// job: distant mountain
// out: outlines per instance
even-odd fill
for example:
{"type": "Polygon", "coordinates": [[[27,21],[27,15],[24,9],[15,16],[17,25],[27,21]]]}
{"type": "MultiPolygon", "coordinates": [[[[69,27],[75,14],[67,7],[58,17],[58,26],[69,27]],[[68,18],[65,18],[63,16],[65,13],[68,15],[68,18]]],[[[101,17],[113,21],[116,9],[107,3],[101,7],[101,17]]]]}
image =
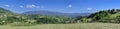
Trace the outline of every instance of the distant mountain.
{"type": "Polygon", "coordinates": [[[34,14],[45,15],[58,16],[87,16],[91,14],[92,13],[67,13],[59,12],[47,11],[43,10],[45,11],[41,10],[39,11],[30,11],[22,13],[24,14],[28,14],[29,15],[34,14]]]}

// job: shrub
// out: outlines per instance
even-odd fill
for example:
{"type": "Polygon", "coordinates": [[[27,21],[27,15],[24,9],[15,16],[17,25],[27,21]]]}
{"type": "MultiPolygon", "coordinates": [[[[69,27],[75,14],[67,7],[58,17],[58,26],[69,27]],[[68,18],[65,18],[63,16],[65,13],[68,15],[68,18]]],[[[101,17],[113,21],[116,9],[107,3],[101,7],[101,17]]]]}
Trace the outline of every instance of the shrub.
{"type": "Polygon", "coordinates": [[[22,22],[15,22],[10,25],[12,26],[31,26],[36,24],[34,24],[26,23],[22,22]]]}
{"type": "Polygon", "coordinates": [[[84,23],[88,22],[87,23],[92,21],[92,19],[83,18],[79,21],[84,23]]]}

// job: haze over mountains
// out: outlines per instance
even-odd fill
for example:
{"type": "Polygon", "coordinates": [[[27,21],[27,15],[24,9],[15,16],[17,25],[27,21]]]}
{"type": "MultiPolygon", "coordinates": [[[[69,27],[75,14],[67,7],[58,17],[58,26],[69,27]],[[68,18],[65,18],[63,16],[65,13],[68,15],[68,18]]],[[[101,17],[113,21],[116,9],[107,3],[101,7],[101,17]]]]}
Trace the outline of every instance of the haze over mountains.
{"type": "Polygon", "coordinates": [[[50,11],[44,10],[40,10],[38,11],[30,11],[22,13],[24,14],[28,14],[28,15],[32,14],[36,14],[45,15],[58,16],[87,16],[91,14],[92,13],[69,13],[57,12],[50,11]]]}

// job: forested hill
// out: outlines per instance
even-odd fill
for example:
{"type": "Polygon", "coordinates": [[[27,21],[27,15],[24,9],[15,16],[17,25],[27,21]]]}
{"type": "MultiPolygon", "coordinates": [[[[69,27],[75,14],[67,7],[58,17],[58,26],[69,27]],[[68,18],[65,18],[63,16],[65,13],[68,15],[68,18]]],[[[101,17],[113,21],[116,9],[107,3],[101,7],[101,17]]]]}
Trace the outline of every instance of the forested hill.
{"type": "Polygon", "coordinates": [[[3,14],[8,13],[14,13],[10,11],[3,8],[0,8],[0,13],[5,13],[3,14]]]}
{"type": "Polygon", "coordinates": [[[77,17],[79,18],[75,20],[79,20],[83,22],[98,22],[111,23],[119,23],[120,21],[120,9],[113,9],[109,10],[105,10],[94,13],[89,16],[85,17],[77,17]]]}

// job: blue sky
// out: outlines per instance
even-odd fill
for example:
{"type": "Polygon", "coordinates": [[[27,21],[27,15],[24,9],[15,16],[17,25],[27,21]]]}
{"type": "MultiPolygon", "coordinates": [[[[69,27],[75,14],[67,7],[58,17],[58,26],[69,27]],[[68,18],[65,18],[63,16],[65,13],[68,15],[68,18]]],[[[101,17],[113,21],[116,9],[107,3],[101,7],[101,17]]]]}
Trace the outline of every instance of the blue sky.
{"type": "Polygon", "coordinates": [[[14,12],[18,13],[22,13],[28,11],[34,11],[43,10],[54,11],[59,12],[72,13],[86,13],[90,12],[88,13],[92,12],[96,12],[102,10],[107,9],[120,8],[120,0],[0,0],[0,7],[2,7],[14,12]]]}

